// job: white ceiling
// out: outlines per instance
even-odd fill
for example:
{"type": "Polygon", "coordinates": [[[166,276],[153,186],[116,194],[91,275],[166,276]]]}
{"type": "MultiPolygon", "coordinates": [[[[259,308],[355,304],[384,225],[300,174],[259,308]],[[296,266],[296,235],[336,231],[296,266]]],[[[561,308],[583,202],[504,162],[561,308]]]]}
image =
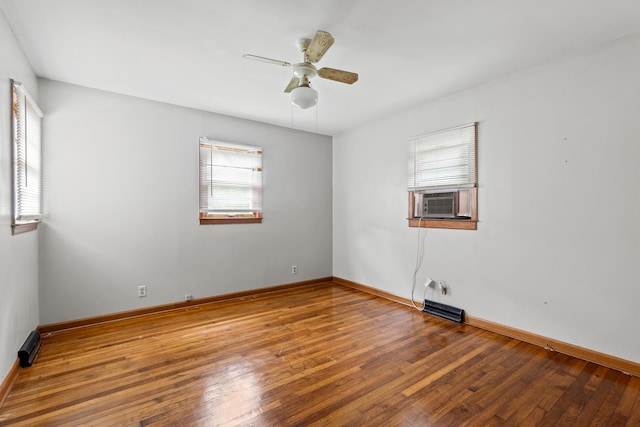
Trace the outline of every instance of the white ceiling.
{"type": "Polygon", "coordinates": [[[0,5],[37,76],[279,125],[316,131],[316,110],[293,109],[283,91],[291,77],[291,69],[243,59],[242,55],[248,53],[297,63],[302,58],[294,43],[299,37],[312,37],[319,28],[333,33],[335,43],[318,65],[358,72],[361,78],[352,86],[318,78],[311,82],[318,91],[317,132],[334,135],[386,115],[460,91],[533,66],[591,50],[609,42],[640,32],[640,0],[221,0],[0,0],[0,5]]]}

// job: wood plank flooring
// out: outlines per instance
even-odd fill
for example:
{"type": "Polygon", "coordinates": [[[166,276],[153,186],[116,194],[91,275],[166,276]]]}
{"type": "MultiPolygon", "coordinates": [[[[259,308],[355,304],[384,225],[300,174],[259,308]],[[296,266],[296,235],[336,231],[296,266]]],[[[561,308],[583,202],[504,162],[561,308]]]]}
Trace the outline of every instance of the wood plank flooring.
{"type": "Polygon", "coordinates": [[[0,412],[0,426],[290,426],[370,425],[375,426],[489,426],[493,425],[540,426],[578,425],[640,426],[640,379],[613,370],[469,326],[461,325],[340,285],[325,284],[243,298],[45,335],[41,351],[33,367],[22,369],[0,412]]]}

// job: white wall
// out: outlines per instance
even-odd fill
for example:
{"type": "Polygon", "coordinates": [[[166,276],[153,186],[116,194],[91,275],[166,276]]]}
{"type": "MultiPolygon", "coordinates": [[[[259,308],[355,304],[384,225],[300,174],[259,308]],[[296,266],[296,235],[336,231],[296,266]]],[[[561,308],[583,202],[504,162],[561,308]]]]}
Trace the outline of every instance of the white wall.
{"type": "Polygon", "coordinates": [[[13,236],[11,234],[12,179],[11,158],[11,95],[10,78],[21,81],[33,97],[37,99],[38,91],[36,78],[17,43],[4,15],[0,11],[0,78],[0,383],[3,381],[17,358],[17,352],[31,330],[35,329],[38,324],[38,230],[13,236]]]}
{"type": "Polygon", "coordinates": [[[333,261],[334,275],[408,298],[416,256],[417,230],[407,228],[406,159],[406,138],[471,121],[479,121],[479,222],[477,232],[429,229],[425,235],[426,255],[417,279],[420,287],[427,277],[445,279],[452,292],[440,301],[465,309],[471,315],[640,363],[640,342],[638,336],[640,289],[640,169],[637,165],[640,158],[640,38],[634,38],[478,88],[379,121],[334,138],[334,198],[333,261]]]}
{"type": "Polygon", "coordinates": [[[40,84],[41,106],[45,114],[45,220],[40,232],[40,293],[41,323],[45,324],[184,300],[185,293],[198,298],[324,277],[331,276],[331,181],[332,141],[329,137],[41,79],[40,84]],[[262,224],[200,226],[198,222],[198,140],[200,136],[264,146],[264,219],[262,224]],[[137,285],[148,285],[148,297],[137,298],[137,285]],[[292,276],[290,267],[298,265],[299,273],[292,276]]]}

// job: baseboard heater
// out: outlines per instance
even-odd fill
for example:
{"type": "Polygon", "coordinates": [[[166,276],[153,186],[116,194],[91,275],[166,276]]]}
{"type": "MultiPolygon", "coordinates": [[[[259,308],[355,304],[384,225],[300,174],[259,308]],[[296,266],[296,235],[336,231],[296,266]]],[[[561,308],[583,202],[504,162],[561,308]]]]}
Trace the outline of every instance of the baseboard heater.
{"type": "Polygon", "coordinates": [[[36,331],[32,331],[28,336],[26,340],[18,352],[18,357],[20,361],[20,367],[30,367],[33,363],[38,353],[41,346],[41,339],[40,334],[36,331]]]}
{"type": "Polygon", "coordinates": [[[423,311],[428,313],[441,317],[460,323],[464,322],[464,310],[451,306],[437,302],[425,299],[424,307],[423,311]]]}

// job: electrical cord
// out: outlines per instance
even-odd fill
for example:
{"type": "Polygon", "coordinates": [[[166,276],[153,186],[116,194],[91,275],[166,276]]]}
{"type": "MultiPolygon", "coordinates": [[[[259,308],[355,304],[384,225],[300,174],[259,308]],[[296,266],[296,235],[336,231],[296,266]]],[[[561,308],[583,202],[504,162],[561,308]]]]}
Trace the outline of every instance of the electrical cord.
{"type": "Polygon", "coordinates": [[[412,278],[411,301],[414,308],[420,311],[424,311],[424,301],[426,294],[426,287],[422,300],[422,306],[421,308],[416,305],[414,298],[415,288],[416,286],[417,274],[422,264],[424,253],[424,238],[421,238],[421,233],[422,229],[421,224],[423,217],[420,217],[418,223],[418,244],[416,254],[416,261],[414,270],[412,278]]]}

